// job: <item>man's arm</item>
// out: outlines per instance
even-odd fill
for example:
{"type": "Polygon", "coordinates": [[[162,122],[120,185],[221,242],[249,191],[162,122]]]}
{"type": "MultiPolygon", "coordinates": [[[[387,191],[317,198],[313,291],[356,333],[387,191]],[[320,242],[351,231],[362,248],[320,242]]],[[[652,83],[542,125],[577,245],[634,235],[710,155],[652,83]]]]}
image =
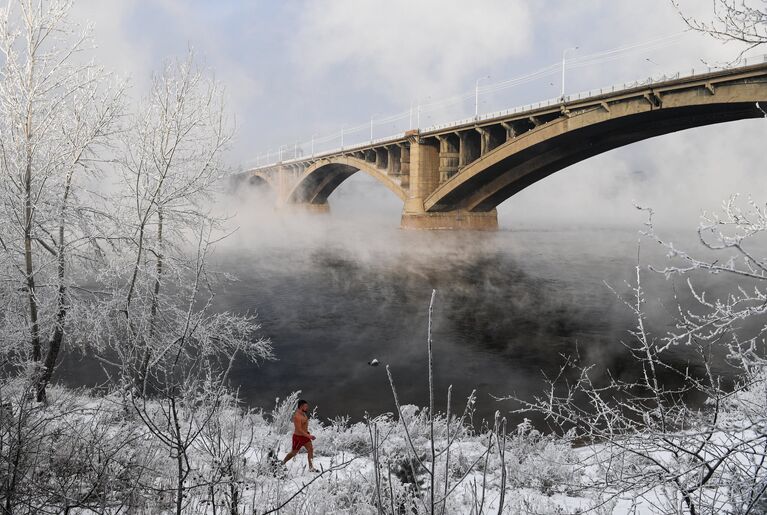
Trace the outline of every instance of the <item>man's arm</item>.
{"type": "Polygon", "coordinates": [[[308,416],[304,416],[304,429],[306,434],[305,436],[309,437],[313,441],[316,437],[309,432],[308,427],[308,416]]]}

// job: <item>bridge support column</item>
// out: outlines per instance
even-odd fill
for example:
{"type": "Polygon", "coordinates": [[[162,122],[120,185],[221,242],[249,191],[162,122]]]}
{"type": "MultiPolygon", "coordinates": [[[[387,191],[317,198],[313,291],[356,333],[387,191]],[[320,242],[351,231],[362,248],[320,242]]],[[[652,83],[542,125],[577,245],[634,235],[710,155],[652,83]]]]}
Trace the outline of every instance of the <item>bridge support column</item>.
{"type": "Polygon", "coordinates": [[[410,179],[410,149],[409,145],[400,145],[400,185],[405,189],[409,189],[410,179]]]}
{"type": "Polygon", "coordinates": [[[374,164],[378,169],[383,170],[388,170],[388,162],[389,154],[387,148],[378,148],[374,150],[375,156],[374,164]]]}
{"type": "Polygon", "coordinates": [[[285,205],[288,194],[292,188],[296,181],[296,177],[291,169],[283,165],[278,165],[273,172],[276,177],[275,186],[278,201],[277,202],[278,207],[285,205]]]}
{"type": "Polygon", "coordinates": [[[476,129],[480,135],[480,155],[483,156],[505,142],[506,140],[506,132],[501,126],[492,126],[488,127],[479,127],[476,129]]]}
{"type": "Polygon", "coordinates": [[[399,177],[401,170],[401,151],[399,146],[395,145],[387,147],[388,156],[387,165],[387,175],[395,177],[399,177]]]}
{"type": "Polygon", "coordinates": [[[440,142],[435,139],[422,139],[417,133],[410,140],[409,164],[410,186],[401,219],[401,227],[405,229],[450,230],[497,230],[497,214],[495,210],[488,212],[471,212],[459,209],[453,211],[433,212],[426,212],[424,208],[424,200],[440,185],[440,142]]]}
{"type": "Polygon", "coordinates": [[[302,202],[292,202],[288,201],[288,196],[304,172],[307,166],[304,162],[296,164],[279,164],[270,170],[274,177],[274,185],[277,195],[276,209],[289,212],[319,214],[330,213],[330,206],[326,201],[321,203],[313,203],[308,201],[302,202]]]}
{"type": "Polygon", "coordinates": [[[481,142],[479,133],[473,130],[466,130],[458,134],[459,138],[459,168],[463,168],[481,156],[481,142]]]}
{"type": "Polygon", "coordinates": [[[517,132],[512,123],[502,122],[501,124],[506,131],[506,134],[505,141],[512,139],[517,136],[517,132]]]}
{"type": "Polygon", "coordinates": [[[454,135],[439,136],[440,148],[439,158],[440,160],[440,165],[439,169],[440,175],[440,182],[444,182],[453,176],[458,172],[459,159],[458,138],[454,135]]]}

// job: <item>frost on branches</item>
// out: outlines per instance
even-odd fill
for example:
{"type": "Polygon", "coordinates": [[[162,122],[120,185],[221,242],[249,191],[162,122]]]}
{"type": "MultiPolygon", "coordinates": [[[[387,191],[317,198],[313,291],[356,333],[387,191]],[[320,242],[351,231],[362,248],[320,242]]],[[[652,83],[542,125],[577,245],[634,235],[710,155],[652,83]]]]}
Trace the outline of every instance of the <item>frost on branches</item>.
{"type": "Polygon", "coordinates": [[[71,0],[8,2],[0,11],[0,231],[0,485],[0,509],[5,513],[67,512],[74,508],[110,510],[115,506],[133,506],[137,478],[124,467],[142,467],[160,448],[173,466],[173,509],[180,514],[191,478],[190,449],[213,427],[229,397],[228,376],[235,359],[271,359],[271,345],[259,336],[255,315],[213,311],[210,304],[218,284],[227,278],[208,267],[211,250],[231,229],[209,209],[227,172],[220,160],[232,133],[221,89],[196,62],[192,53],[183,61],[171,61],[155,79],[145,100],[138,106],[128,105],[125,85],[88,59],[93,46],[89,27],[80,27],[70,19],[71,0]],[[74,347],[97,360],[109,378],[106,388],[119,398],[117,411],[106,400],[87,402],[68,392],[49,400],[47,392],[61,354],[74,347]],[[147,456],[135,454],[140,439],[154,442],[147,456]],[[106,489],[109,483],[134,485],[116,494],[106,489]]]}
{"type": "Polygon", "coordinates": [[[105,214],[93,207],[94,196],[87,186],[98,171],[102,151],[111,144],[122,109],[123,88],[99,67],[87,61],[84,55],[92,43],[87,28],[83,29],[66,20],[71,2],[34,2],[28,1],[8,3],[0,12],[0,208],[0,272],[2,279],[3,318],[0,327],[3,362],[14,368],[28,368],[38,400],[44,400],[46,388],[67,335],[71,309],[79,302],[77,268],[86,265],[92,257],[94,242],[92,229],[105,214]]]}
{"type": "Polygon", "coordinates": [[[706,215],[697,233],[704,248],[716,255],[710,259],[698,258],[656,235],[650,209],[645,235],[666,248],[672,264],[658,271],[667,277],[684,276],[696,305],[683,307],[679,303],[673,329],[659,338],[646,331],[646,295],[641,283],[641,267],[637,265],[632,298],[623,301],[637,319],[629,341],[624,343],[641,369],[638,380],[629,380],[609,375],[606,379],[594,373],[594,366],[572,359],[563,367],[560,376],[550,381],[548,393],[532,401],[521,400],[522,410],[540,413],[566,433],[586,444],[579,450],[589,479],[583,487],[606,502],[630,503],[632,509],[660,512],[713,513],[761,513],[767,506],[767,399],[764,338],[766,310],[767,259],[755,255],[752,249],[766,234],[765,206],[750,202],[742,209],[734,198],[725,204],[721,215],[706,215]],[[704,372],[670,366],[665,358],[670,346],[683,345],[698,354],[704,372]],[[728,291],[716,296],[695,289],[696,273],[729,275],[728,291]],[[726,347],[728,361],[740,372],[734,386],[713,371],[712,349],[726,347]],[[700,408],[689,402],[695,398],[706,399],[700,408]],[[672,382],[660,378],[669,373],[677,378],[672,382]],[[568,380],[574,370],[576,380],[568,380]]]}
{"type": "Polygon", "coordinates": [[[740,53],[740,58],[749,50],[764,45],[767,41],[767,7],[762,0],[715,0],[711,2],[713,8],[710,15],[698,18],[688,14],[685,0],[670,0],[687,25],[693,30],[704,33],[725,42],[734,42],[742,44],[743,49],[740,53]]]}

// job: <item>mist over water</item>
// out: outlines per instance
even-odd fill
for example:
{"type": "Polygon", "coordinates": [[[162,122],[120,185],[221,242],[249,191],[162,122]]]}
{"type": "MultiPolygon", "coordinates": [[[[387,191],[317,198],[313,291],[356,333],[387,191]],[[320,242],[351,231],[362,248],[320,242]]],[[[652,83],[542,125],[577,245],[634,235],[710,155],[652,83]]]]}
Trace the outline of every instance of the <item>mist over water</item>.
{"type": "MultiPolygon", "coordinates": [[[[323,216],[275,212],[269,198],[253,191],[241,194],[236,219],[241,229],[226,241],[214,257],[215,266],[239,277],[216,296],[217,309],[258,312],[263,335],[272,340],[277,360],[256,366],[240,363],[231,377],[247,404],[267,408],[296,389],[317,408],[322,419],[348,414],[354,419],[395,409],[384,365],[390,365],[402,404],[428,405],[426,336],[428,304],[432,289],[437,289],[433,331],[437,408],[444,412],[448,385],[453,385],[453,411],[460,410],[471,389],[478,391],[476,420],[516,407],[510,402],[493,399],[512,394],[525,399],[542,392],[544,375],[555,375],[566,356],[576,354],[623,377],[639,372],[623,345],[637,321],[605,283],[629,298],[638,257],[638,226],[611,228],[506,229],[493,233],[410,232],[398,229],[399,206],[395,203],[366,214],[365,207],[344,202],[343,194],[331,197],[332,214],[323,216]],[[383,365],[374,369],[366,363],[376,357],[383,365]]],[[[672,320],[674,283],[646,269],[647,263],[664,264],[663,250],[645,241],[641,248],[650,332],[661,337],[672,320]]],[[[681,366],[700,363],[687,347],[671,349],[667,358],[681,366]]],[[[695,246],[693,227],[681,242],[695,246]]],[[[678,287],[680,301],[689,303],[689,294],[678,287]]],[[[723,356],[717,356],[715,368],[726,370],[723,356]]],[[[717,285],[704,278],[708,287],[716,291],[717,285]]],[[[354,184],[344,194],[353,197],[354,184]]]]}
{"type": "MultiPolygon", "coordinates": [[[[676,307],[695,305],[684,278],[668,280],[646,266],[664,267],[670,263],[660,245],[638,235],[643,226],[641,214],[627,202],[626,210],[638,219],[632,224],[628,215],[612,226],[598,224],[561,223],[534,217],[535,225],[510,216],[520,210],[499,210],[500,231],[490,233],[399,230],[400,203],[373,180],[355,175],[331,196],[331,215],[314,215],[276,210],[270,193],[254,188],[243,188],[220,203],[238,229],[216,247],[208,267],[231,274],[237,280],[219,285],[213,309],[258,313],[262,336],[270,338],[277,359],[257,365],[239,361],[230,378],[246,405],[270,410],[275,400],[299,389],[323,419],[346,415],[357,421],[367,412],[374,415],[395,410],[385,366],[390,365],[401,403],[428,406],[427,339],[428,307],[432,288],[437,290],[433,324],[436,410],[445,412],[447,387],[453,385],[452,412],[461,411],[471,390],[478,390],[474,420],[491,419],[496,409],[505,415],[518,404],[494,399],[511,395],[528,400],[544,392],[544,376],[556,376],[566,356],[579,355],[584,361],[625,379],[642,372],[624,345],[637,321],[620,299],[631,300],[637,262],[641,263],[642,285],[646,293],[646,327],[652,337],[662,338],[673,325],[676,307]],[[366,364],[374,357],[382,363],[378,368],[366,364]]],[[[67,353],[56,371],[59,378],[70,385],[98,385],[107,380],[96,362],[67,353]]],[[[739,278],[694,274],[694,284],[712,298],[726,294],[734,285],[753,286],[739,278]]],[[[678,247],[706,258],[692,224],[683,228],[657,228],[678,247]]],[[[678,346],[664,354],[668,363],[702,373],[702,360],[690,347],[678,346]]],[[[713,371],[732,374],[721,348],[710,357],[713,371]]],[[[767,242],[754,242],[753,255],[767,256],[767,242]]],[[[522,415],[511,415],[510,423],[519,423],[522,415]]],[[[663,379],[671,385],[672,374],[663,379]]]]}

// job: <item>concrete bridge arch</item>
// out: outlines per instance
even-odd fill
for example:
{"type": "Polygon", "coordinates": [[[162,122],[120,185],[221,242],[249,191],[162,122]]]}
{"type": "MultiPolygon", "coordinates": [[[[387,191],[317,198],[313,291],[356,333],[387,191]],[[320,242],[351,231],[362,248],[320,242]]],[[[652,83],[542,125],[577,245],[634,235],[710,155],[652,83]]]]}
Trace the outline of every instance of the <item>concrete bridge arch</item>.
{"type": "Polygon", "coordinates": [[[272,190],[276,190],[275,184],[273,184],[273,178],[267,174],[262,172],[253,172],[248,178],[248,184],[255,187],[268,188],[272,190]]]}
{"type": "MultiPolygon", "coordinates": [[[[726,86],[711,94],[695,90],[658,97],[657,104],[645,98],[614,102],[555,119],[506,142],[478,158],[449,180],[442,183],[424,200],[424,211],[429,212],[441,212],[461,209],[470,212],[488,212],[518,192],[540,180],[571,165],[607,151],[636,142],[670,133],[702,126],[766,116],[757,102],[767,100],[767,82],[726,86]]],[[[767,110],[767,101],[762,108],[767,110]]]]}
{"type": "Polygon", "coordinates": [[[360,171],[369,175],[389,189],[404,203],[407,197],[407,191],[401,186],[401,181],[393,177],[375,165],[359,157],[342,155],[319,160],[307,167],[287,194],[286,200],[287,204],[307,204],[316,210],[321,209],[320,206],[327,205],[327,199],[345,180],[360,171]]]}

